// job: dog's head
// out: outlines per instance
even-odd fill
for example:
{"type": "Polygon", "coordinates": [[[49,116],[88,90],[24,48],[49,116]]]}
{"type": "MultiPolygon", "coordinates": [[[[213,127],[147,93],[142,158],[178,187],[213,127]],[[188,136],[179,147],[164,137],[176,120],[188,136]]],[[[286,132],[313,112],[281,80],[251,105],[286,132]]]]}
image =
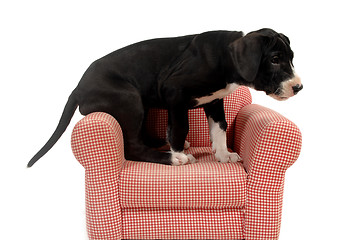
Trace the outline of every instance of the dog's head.
{"type": "Polygon", "coordinates": [[[244,80],[244,84],[257,90],[263,91],[268,95],[278,100],[285,100],[297,94],[303,87],[300,79],[296,74],[292,63],[294,54],[290,47],[290,41],[285,35],[276,32],[271,29],[263,29],[252,32],[230,44],[230,52],[235,67],[238,73],[244,80]]]}

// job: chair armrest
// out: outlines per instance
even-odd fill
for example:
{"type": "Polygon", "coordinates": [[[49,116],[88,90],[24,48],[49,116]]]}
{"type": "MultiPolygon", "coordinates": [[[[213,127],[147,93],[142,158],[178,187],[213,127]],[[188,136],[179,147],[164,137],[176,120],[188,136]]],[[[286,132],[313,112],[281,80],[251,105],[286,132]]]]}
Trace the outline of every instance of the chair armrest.
{"type": "Polygon", "coordinates": [[[117,121],[109,114],[97,112],[88,115],[78,122],[74,128],[72,135],[72,149],[77,160],[85,167],[86,205],[87,225],[88,235],[90,239],[122,239],[121,224],[121,210],[119,198],[119,176],[121,168],[125,160],[124,155],[123,138],[122,131],[117,121]]]}
{"type": "Polygon", "coordinates": [[[296,125],[281,115],[272,110],[255,104],[244,106],[238,114],[236,119],[234,149],[240,156],[243,160],[243,164],[247,172],[247,180],[246,184],[247,194],[247,201],[244,210],[245,215],[244,236],[247,239],[264,239],[263,233],[267,233],[267,239],[278,239],[280,230],[284,185],[285,172],[296,160],[300,154],[301,146],[301,133],[296,125]]]}
{"type": "Polygon", "coordinates": [[[249,175],[256,171],[261,171],[267,168],[267,171],[279,171],[284,172],[296,161],[300,153],[302,141],[301,132],[295,124],[280,114],[272,110],[262,106],[254,104],[250,104],[241,109],[236,118],[235,133],[234,150],[240,155],[243,160],[243,164],[249,175]]]}
{"type": "Polygon", "coordinates": [[[121,165],[125,160],[124,156],[123,137],[121,128],[117,121],[109,114],[99,112],[90,114],[85,117],[76,124],[73,130],[71,141],[72,149],[74,154],[77,159],[83,166],[87,170],[95,170],[106,167],[114,168],[120,170],[121,165]]]}

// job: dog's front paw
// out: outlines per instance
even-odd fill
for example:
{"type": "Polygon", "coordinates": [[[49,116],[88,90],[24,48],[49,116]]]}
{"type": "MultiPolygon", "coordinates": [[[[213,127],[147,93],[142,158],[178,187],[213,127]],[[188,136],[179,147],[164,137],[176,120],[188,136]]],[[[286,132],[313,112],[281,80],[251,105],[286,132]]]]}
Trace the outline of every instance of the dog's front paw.
{"type": "Polygon", "coordinates": [[[215,155],[216,159],[221,162],[224,163],[232,162],[233,163],[241,161],[241,157],[237,154],[238,153],[225,151],[223,152],[216,152],[215,155]]]}
{"type": "Polygon", "coordinates": [[[193,155],[190,154],[186,154],[182,152],[172,152],[171,161],[173,166],[177,166],[184,165],[190,163],[195,163],[196,161],[196,160],[193,155]]]}

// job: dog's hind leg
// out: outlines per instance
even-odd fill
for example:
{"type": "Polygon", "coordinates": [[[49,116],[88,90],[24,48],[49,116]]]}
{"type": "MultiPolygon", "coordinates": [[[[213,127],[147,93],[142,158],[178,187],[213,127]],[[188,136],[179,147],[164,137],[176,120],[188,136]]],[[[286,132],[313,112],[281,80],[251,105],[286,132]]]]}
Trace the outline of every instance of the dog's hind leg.
{"type": "Polygon", "coordinates": [[[144,109],[144,117],[142,129],[142,139],[145,145],[152,148],[163,151],[168,150],[170,150],[169,144],[166,139],[164,139],[152,136],[149,134],[146,122],[149,110],[148,109],[144,109]]]}
{"type": "MultiPolygon", "coordinates": [[[[170,144],[168,140],[164,138],[160,138],[156,137],[150,135],[148,129],[149,126],[147,127],[146,121],[143,121],[142,133],[142,137],[143,141],[146,145],[159,151],[170,151],[171,149],[170,144]]],[[[184,148],[185,150],[189,149],[190,145],[191,144],[187,141],[186,140],[184,144],[184,148]]],[[[147,114],[148,110],[146,108],[145,110],[145,114],[144,118],[147,119],[147,114]]]]}
{"type": "Polygon", "coordinates": [[[141,97],[137,89],[131,85],[123,82],[121,88],[116,91],[108,92],[103,95],[99,95],[97,100],[92,103],[87,103],[87,105],[80,107],[81,113],[86,114],[93,112],[100,111],[105,112],[113,116],[117,120],[121,127],[123,133],[124,141],[125,158],[128,160],[149,162],[171,165],[171,154],[168,152],[159,152],[145,145],[142,139],[142,132],[141,132],[145,115],[141,97]]]}
{"type": "Polygon", "coordinates": [[[121,97],[119,102],[119,106],[111,113],[116,119],[121,126],[124,134],[125,156],[126,160],[140,161],[164,164],[171,164],[171,154],[168,152],[163,152],[157,151],[146,145],[143,140],[143,136],[142,129],[144,124],[143,123],[145,120],[145,113],[141,97],[135,88],[132,92],[128,91],[125,98],[121,97]]]}
{"type": "Polygon", "coordinates": [[[189,147],[189,142],[185,141],[189,129],[188,116],[188,109],[183,107],[179,107],[177,108],[173,108],[168,110],[168,139],[170,144],[172,156],[171,160],[173,165],[183,165],[189,163],[193,163],[197,160],[190,154],[185,154],[183,150],[189,147]]]}

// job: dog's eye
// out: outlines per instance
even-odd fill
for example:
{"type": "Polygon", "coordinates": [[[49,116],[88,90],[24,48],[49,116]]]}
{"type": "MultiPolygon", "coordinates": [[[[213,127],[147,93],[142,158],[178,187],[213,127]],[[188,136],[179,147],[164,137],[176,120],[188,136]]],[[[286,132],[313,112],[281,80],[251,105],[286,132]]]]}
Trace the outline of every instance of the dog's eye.
{"type": "Polygon", "coordinates": [[[279,64],[279,60],[280,60],[279,56],[273,56],[271,60],[271,63],[274,64],[279,64]]]}

